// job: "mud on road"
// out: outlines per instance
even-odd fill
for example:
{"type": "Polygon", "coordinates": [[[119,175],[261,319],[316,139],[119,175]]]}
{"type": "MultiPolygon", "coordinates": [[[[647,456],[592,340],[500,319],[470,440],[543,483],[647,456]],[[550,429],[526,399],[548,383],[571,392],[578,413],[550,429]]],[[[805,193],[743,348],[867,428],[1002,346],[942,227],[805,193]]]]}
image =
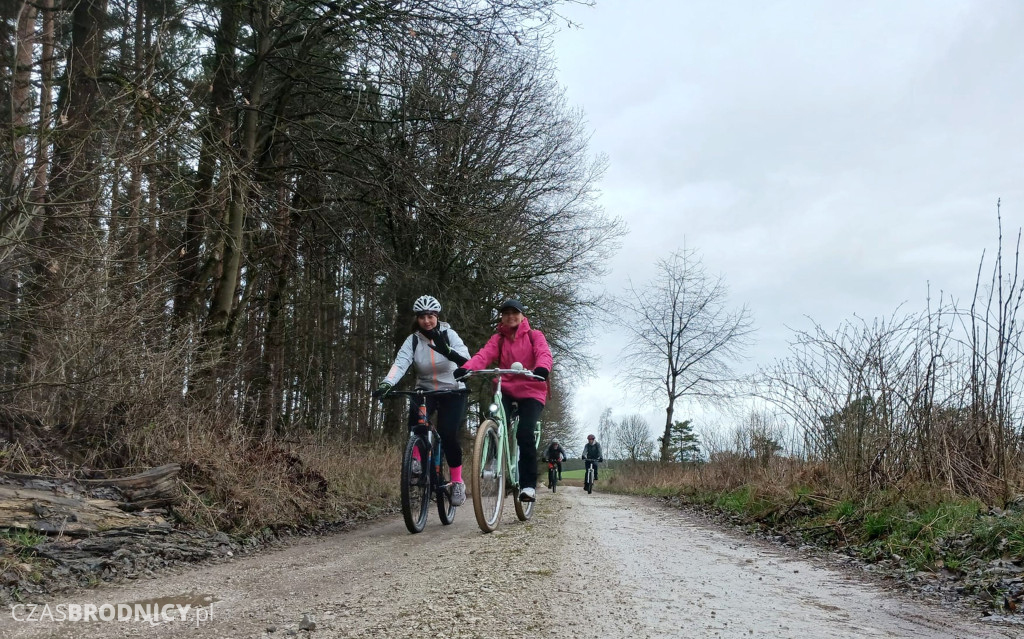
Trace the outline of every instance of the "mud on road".
{"type": "MultiPolygon", "coordinates": [[[[175,608],[168,611],[172,621],[16,621],[7,609],[0,620],[0,636],[16,638],[55,637],[324,637],[428,637],[487,638],[562,636],[724,638],[753,637],[845,638],[878,637],[996,638],[1024,636],[1024,627],[990,624],[950,610],[904,599],[860,579],[854,572],[837,570],[733,531],[717,529],[689,514],[642,499],[596,493],[588,495],[578,488],[564,486],[558,494],[541,491],[532,522],[518,522],[509,503],[499,531],[484,536],[478,529],[469,503],[458,511],[454,525],[441,527],[434,511],[423,534],[409,535],[399,517],[352,532],[296,542],[292,547],[151,579],[75,593],[38,602],[60,617],[58,604],[185,603],[193,606],[183,622],[175,608]]],[[[31,612],[25,606],[13,613],[22,620],[31,612]]]]}

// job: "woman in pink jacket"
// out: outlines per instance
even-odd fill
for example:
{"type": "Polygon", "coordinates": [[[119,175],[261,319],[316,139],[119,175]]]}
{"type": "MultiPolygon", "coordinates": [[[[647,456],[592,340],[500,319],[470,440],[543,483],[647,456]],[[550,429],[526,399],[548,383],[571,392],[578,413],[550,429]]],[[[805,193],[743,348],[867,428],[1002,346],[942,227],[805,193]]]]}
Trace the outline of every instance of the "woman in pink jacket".
{"type": "Polygon", "coordinates": [[[517,436],[520,452],[519,470],[520,482],[520,501],[535,501],[537,476],[537,454],[534,431],[547,397],[548,389],[547,379],[553,363],[551,352],[543,333],[538,330],[531,329],[522,305],[518,300],[510,299],[503,303],[499,309],[501,318],[495,333],[483,347],[454,373],[456,380],[467,371],[485,369],[495,362],[499,368],[508,369],[516,361],[544,380],[537,380],[521,375],[504,375],[502,379],[503,404],[506,415],[510,415],[512,402],[518,403],[519,424],[517,436]]]}

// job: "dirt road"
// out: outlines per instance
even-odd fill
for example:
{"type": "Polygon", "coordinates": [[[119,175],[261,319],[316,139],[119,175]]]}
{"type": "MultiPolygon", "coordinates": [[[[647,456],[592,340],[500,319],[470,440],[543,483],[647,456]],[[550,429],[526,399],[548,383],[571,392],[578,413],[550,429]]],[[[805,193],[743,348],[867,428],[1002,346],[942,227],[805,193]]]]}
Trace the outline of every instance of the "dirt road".
{"type": "Polygon", "coordinates": [[[555,636],[726,638],[751,637],[836,638],[889,637],[987,638],[1024,636],[1024,627],[990,624],[893,596],[843,571],[836,571],[730,531],[716,530],[685,513],[640,499],[602,494],[585,495],[579,488],[563,487],[557,495],[542,491],[532,522],[518,522],[509,503],[500,530],[487,536],[478,531],[470,506],[459,509],[454,526],[442,528],[433,510],[425,532],[408,535],[400,518],[325,538],[304,540],[289,548],[153,579],[77,593],[50,600],[47,607],[6,609],[0,622],[1,637],[383,637],[434,636],[491,638],[555,636]],[[166,619],[153,623],[141,621],[50,621],[45,612],[60,620],[77,606],[109,604],[108,613],[115,616],[118,603],[181,604],[166,610],[166,619]],[[316,628],[300,630],[304,615],[316,628]]]}

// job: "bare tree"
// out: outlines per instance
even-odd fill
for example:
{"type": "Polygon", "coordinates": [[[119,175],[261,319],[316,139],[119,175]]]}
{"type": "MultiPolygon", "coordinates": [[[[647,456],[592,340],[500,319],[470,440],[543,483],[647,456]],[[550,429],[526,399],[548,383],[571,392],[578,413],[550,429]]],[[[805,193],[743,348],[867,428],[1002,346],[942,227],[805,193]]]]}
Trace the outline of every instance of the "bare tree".
{"type": "Polygon", "coordinates": [[[623,458],[630,461],[641,461],[653,459],[655,444],[647,421],[640,415],[634,414],[623,418],[617,425],[615,435],[615,451],[623,458]]]}
{"type": "Polygon", "coordinates": [[[684,250],[657,262],[658,273],[652,282],[642,287],[630,286],[625,297],[618,302],[620,318],[631,337],[624,356],[632,372],[629,382],[643,395],[655,400],[662,398],[667,400],[666,417],[660,455],[662,462],[671,460],[671,431],[676,400],[686,397],[701,401],[721,398],[729,394],[729,386],[736,380],[731,365],[741,357],[753,331],[751,315],[746,305],[736,310],[727,306],[727,290],[721,278],[709,276],[694,250],[684,250]]]}

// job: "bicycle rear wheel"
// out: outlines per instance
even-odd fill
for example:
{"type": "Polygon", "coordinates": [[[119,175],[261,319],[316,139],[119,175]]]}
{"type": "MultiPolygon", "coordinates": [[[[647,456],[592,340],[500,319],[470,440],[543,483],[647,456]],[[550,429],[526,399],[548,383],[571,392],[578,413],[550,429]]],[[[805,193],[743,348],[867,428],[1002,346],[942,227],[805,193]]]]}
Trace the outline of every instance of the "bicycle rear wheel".
{"type": "Polygon", "coordinates": [[[502,468],[499,431],[498,426],[493,420],[485,420],[478,428],[475,440],[471,486],[475,515],[479,526],[484,533],[491,532],[498,527],[504,498],[505,478],[502,468]]]}
{"type": "Polygon", "coordinates": [[[409,439],[403,457],[401,477],[401,502],[403,516],[408,530],[414,534],[422,531],[426,523],[429,504],[429,474],[430,454],[425,442],[419,435],[412,434],[409,439]],[[418,448],[421,473],[414,475],[412,465],[415,458],[414,453],[418,448]]]}
{"type": "Polygon", "coordinates": [[[519,491],[516,491],[513,496],[513,500],[517,517],[521,521],[528,521],[532,516],[535,502],[527,502],[519,500],[519,491]]]}
{"type": "Polygon", "coordinates": [[[448,466],[443,453],[436,474],[436,486],[435,491],[437,506],[439,517],[443,525],[450,525],[454,520],[457,507],[452,504],[451,499],[451,493],[450,474],[448,466]]]}
{"type": "MultiPolygon", "coordinates": [[[[513,446],[513,453],[510,458],[518,465],[514,473],[511,468],[508,473],[516,477],[518,486],[513,491],[513,501],[517,518],[521,521],[526,521],[531,518],[535,502],[527,502],[521,501],[519,497],[522,486],[522,475],[518,468],[519,462],[519,447],[517,442],[513,446]]],[[[517,429],[513,428],[513,432],[517,429]]]]}

